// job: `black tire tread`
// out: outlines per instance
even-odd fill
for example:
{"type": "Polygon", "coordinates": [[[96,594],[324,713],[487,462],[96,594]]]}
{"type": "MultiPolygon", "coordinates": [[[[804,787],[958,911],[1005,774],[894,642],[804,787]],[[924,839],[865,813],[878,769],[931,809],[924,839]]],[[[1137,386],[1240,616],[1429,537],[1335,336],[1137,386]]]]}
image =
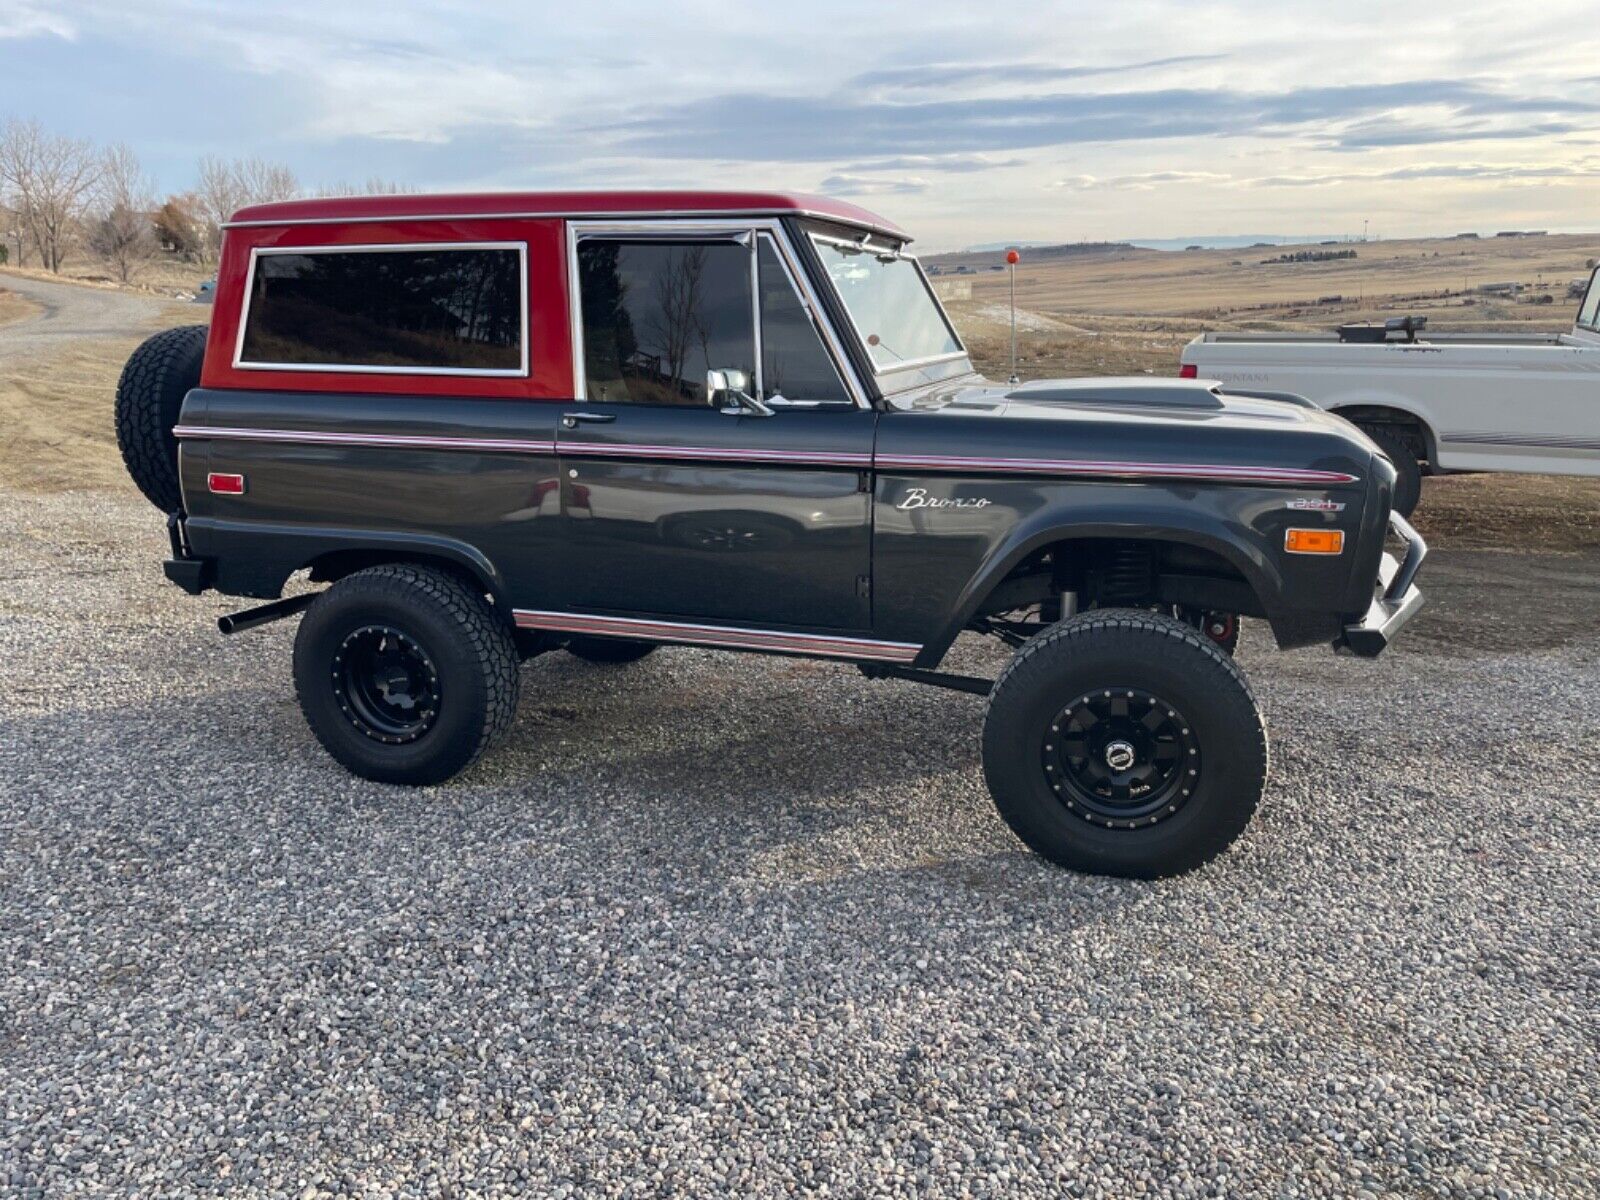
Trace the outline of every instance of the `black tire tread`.
{"type": "MultiPolygon", "coordinates": [[[[471,645],[486,686],[486,717],[477,744],[457,770],[465,770],[511,727],[516,714],[520,689],[520,659],[508,623],[495,613],[485,599],[456,576],[424,566],[396,562],[364,569],[335,582],[324,595],[347,594],[356,589],[372,589],[412,605],[420,601],[432,604],[454,621],[471,645]]],[[[296,684],[298,698],[305,704],[297,675],[296,684]]]]}
{"type": "MultiPolygon", "coordinates": [[[[1234,715],[1250,730],[1261,760],[1263,784],[1270,770],[1269,743],[1259,706],[1247,679],[1235,660],[1198,630],[1175,617],[1144,610],[1102,608],[1065,619],[1024,645],[997,678],[989,696],[991,715],[999,698],[1019,683],[1048,672],[1059,655],[1071,653],[1074,646],[1109,633],[1135,633],[1170,639],[1175,651],[1180,645],[1191,652],[1198,651],[1206,668],[1219,674],[1214,696],[1218,704],[1235,703],[1243,710],[1234,715]]],[[[1151,875],[1170,876],[1196,869],[1220,854],[1236,837],[1240,829],[1214,823],[1205,829],[1205,835],[1189,843],[1182,861],[1151,875]]],[[[996,750],[992,745],[999,726],[986,718],[983,739],[984,760],[987,765],[996,750]]],[[[1253,795],[1243,810],[1245,824],[1254,815],[1259,799],[1253,795]]],[[[1016,829],[1017,814],[1011,814],[1001,805],[1002,816],[1016,829]]]]}
{"type": "Polygon", "coordinates": [[[135,349],[120,375],[113,409],[118,447],[130,477],[145,497],[164,512],[177,512],[183,507],[177,467],[176,439],[172,435],[184,394],[199,383],[200,362],[204,353],[208,326],[182,326],[157,333],[135,349]]]}

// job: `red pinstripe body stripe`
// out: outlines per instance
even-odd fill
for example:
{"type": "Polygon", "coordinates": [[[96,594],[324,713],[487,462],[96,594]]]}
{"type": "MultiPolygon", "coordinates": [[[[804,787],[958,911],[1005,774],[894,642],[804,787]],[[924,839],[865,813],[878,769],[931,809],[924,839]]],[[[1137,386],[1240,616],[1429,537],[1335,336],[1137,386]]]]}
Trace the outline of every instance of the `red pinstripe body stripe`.
{"type": "Polygon", "coordinates": [[[1000,459],[954,456],[880,454],[875,457],[875,466],[937,470],[959,470],[1094,476],[1102,476],[1216,479],[1304,484],[1328,484],[1356,482],[1358,477],[1341,472],[1309,469],[1224,465],[1013,458],[1000,459]]]}
{"type": "Polygon", "coordinates": [[[565,448],[550,440],[229,428],[179,425],[174,431],[176,437],[404,448],[491,451],[551,455],[561,450],[575,456],[737,463],[742,462],[953,472],[1057,475],[1063,477],[1188,479],[1321,486],[1358,482],[1358,477],[1342,472],[1303,468],[1206,464],[864,453],[728,447],[707,447],[586,443],[565,448]]]}
{"type": "Polygon", "coordinates": [[[419,435],[353,434],[331,432],[184,426],[174,427],[174,435],[181,439],[215,439],[307,444],[328,444],[399,448],[504,451],[550,455],[555,453],[556,445],[553,440],[539,440],[419,435]]]}

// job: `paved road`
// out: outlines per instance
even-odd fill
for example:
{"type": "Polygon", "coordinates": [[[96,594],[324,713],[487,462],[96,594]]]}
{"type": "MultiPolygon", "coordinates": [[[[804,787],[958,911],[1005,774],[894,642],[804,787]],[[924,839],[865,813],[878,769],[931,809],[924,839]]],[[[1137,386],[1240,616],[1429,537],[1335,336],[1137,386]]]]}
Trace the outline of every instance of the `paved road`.
{"type": "MultiPolygon", "coordinates": [[[[151,330],[163,312],[173,303],[170,299],[74,284],[48,282],[0,271],[0,286],[23,296],[41,307],[38,313],[0,327],[0,363],[49,351],[65,341],[87,338],[121,338],[137,336],[151,330]]],[[[197,306],[197,321],[204,320],[208,310],[197,306]]]]}

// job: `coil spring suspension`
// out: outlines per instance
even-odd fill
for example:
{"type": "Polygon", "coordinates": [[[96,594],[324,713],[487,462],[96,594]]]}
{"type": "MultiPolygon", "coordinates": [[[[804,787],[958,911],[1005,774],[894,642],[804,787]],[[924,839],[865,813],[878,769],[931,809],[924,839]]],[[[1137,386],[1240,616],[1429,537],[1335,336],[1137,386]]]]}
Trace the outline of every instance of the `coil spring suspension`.
{"type": "Polygon", "coordinates": [[[1154,562],[1151,550],[1148,546],[1126,545],[1116,547],[1112,550],[1105,567],[1101,583],[1102,604],[1133,603],[1146,599],[1154,590],[1154,562]]]}

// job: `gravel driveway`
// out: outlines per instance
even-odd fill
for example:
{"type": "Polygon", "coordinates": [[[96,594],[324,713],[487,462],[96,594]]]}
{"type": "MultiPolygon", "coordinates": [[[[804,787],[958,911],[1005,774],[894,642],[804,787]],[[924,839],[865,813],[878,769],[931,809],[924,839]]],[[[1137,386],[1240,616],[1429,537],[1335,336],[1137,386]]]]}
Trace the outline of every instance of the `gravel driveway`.
{"type": "MultiPolygon", "coordinates": [[[[151,331],[153,323],[173,308],[173,301],[167,297],[147,296],[132,292],[74,284],[49,282],[10,272],[0,272],[0,286],[40,305],[40,312],[0,327],[0,364],[36,355],[85,338],[127,338],[151,331]]],[[[196,322],[206,320],[210,309],[197,308],[196,322]]]]}
{"type": "MultiPolygon", "coordinates": [[[[1273,730],[1273,777],[1259,819],[1235,850],[1202,874],[1151,885],[1069,875],[1024,852],[992,812],[977,766],[981,700],[897,683],[869,683],[838,666],[669,649],[634,667],[602,670],[556,654],[528,664],[517,730],[482,766],[453,784],[419,792],[348,777],[317,749],[296,710],[289,670],[292,621],[224,641],[207,624],[226,602],[188,599],[159,578],[164,536],[154,510],[116,497],[0,495],[0,1191],[7,1195],[739,1195],[1592,1196],[1600,1170],[1595,806],[1600,794],[1600,636],[1591,622],[1550,645],[1466,650],[1426,628],[1377,663],[1271,652],[1254,626],[1241,651],[1273,730]]],[[[1441,599],[1466,596],[1477,560],[1443,553],[1428,568],[1441,599]]],[[[1508,627],[1541,596],[1513,588],[1496,600],[1508,627]]],[[[992,650],[963,646],[965,668],[992,667],[992,650]]]]}

